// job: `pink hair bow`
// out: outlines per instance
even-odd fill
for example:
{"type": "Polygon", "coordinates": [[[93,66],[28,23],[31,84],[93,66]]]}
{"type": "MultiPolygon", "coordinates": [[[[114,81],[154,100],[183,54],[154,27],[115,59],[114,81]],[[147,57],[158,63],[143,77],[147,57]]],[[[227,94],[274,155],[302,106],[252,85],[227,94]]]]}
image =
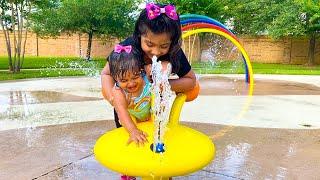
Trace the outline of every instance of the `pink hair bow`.
{"type": "Polygon", "coordinates": [[[125,51],[126,53],[130,53],[132,49],[132,46],[131,45],[125,46],[120,45],[116,45],[114,49],[114,52],[118,53],[122,53],[120,52],[125,51]]]}
{"type": "Polygon", "coordinates": [[[155,19],[157,17],[161,14],[164,13],[171,19],[176,20],[178,19],[178,16],[176,12],[175,6],[171,5],[170,4],[165,6],[162,8],[161,8],[157,5],[153,3],[148,3],[146,6],[147,15],[149,20],[155,19]]]}

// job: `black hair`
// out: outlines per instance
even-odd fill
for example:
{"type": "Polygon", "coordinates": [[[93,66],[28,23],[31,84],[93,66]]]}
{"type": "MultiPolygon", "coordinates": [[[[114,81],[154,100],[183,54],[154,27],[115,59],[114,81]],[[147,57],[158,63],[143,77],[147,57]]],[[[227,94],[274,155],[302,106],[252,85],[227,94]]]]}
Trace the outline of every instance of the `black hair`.
{"type": "MultiPolygon", "coordinates": [[[[137,48],[140,52],[140,56],[144,57],[143,56],[143,51],[141,47],[141,36],[144,35],[150,31],[155,34],[166,33],[170,34],[171,42],[168,54],[169,56],[169,62],[172,64],[173,72],[177,72],[179,70],[180,66],[179,60],[177,56],[178,51],[181,49],[181,41],[182,43],[181,36],[182,32],[181,31],[181,26],[179,17],[179,15],[177,20],[170,19],[166,14],[162,13],[157,17],[155,19],[149,20],[147,14],[146,9],[144,9],[140,14],[139,18],[136,22],[134,31],[133,36],[134,43],[137,48]]],[[[161,8],[165,6],[166,5],[157,4],[157,6],[161,7],[161,8]]]]}
{"type": "Polygon", "coordinates": [[[116,80],[118,78],[122,78],[128,72],[138,72],[136,73],[143,71],[144,66],[143,61],[139,58],[141,57],[138,52],[137,50],[132,47],[132,49],[130,53],[128,53],[124,51],[122,51],[119,53],[112,51],[110,55],[108,57],[109,67],[111,76],[116,80]]]}

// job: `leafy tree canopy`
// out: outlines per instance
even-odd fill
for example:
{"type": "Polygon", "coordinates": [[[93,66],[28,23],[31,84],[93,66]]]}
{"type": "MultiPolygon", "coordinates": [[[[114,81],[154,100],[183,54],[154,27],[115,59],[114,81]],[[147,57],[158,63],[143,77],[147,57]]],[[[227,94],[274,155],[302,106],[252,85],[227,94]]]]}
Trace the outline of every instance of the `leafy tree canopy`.
{"type": "Polygon", "coordinates": [[[31,17],[32,22],[32,28],[39,36],[56,36],[63,32],[71,34],[74,33],[83,33],[88,35],[88,46],[86,58],[89,60],[91,55],[91,48],[93,35],[106,38],[115,37],[120,39],[129,35],[133,32],[134,18],[131,14],[137,9],[138,4],[136,0],[117,0],[119,1],[111,0],[43,0],[34,10],[31,17]]]}
{"type": "Polygon", "coordinates": [[[235,32],[242,34],[257,35],[264,34],[268,34],[275,38],[291,36],[300,36],[309,35],[320,30],[320,4],[319,0],[248,0],[240,0],[236,1],[228,0],[225,4],[226,15],[231,21],[235,32]]]}
{"type": "Polygon", "coordinates": [[[196,14],[205,15],[218,20],[222,21],[224,20],[223,7],[222,1],[216,0],[159,0],[156,2],[166,4],[170,3],[175,5],[180,15],[187,14],[196,14]]]}
{"type": "Polygon", "coordinates": [[[67,32],[72,33],[76,32],[81,33],[86,33],[93,32],[97,35],[106,35],[116,37],[124,37],[133,31],[134,18],[130,15],[137,7],[136,1],[128,0],[121,0],[117,1],[111,0],[44,0],[33,12],[32,16],[33,24],[33,30],[40,35],[57,35],[63,32],[67,32]]]}

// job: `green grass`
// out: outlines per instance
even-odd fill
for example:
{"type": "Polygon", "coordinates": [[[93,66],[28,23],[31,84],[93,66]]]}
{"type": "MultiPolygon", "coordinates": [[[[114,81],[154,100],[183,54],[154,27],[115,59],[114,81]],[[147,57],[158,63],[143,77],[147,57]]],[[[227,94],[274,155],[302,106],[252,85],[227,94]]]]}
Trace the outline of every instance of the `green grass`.
{"type": "MultiPolygon", "coordinates": [[[[37,69],[50,67],[53,68],[73,68],[78,66],[85,67],[91,67],[93,63],[94,64],[98,67],[102,68],[105,64],[105,62],[106,62],[104,58],[96,58],[91,61],[86,61],[82,59],[74,57],[25,57],[25,59],[23,63],[23,69],[37,69]]],[[[7,70],[8,68],[8,58],[6,57],[0,57],[0,70],[7,70]]]]}
{"type": "Polygon", "coordinates": [[[294,65],[273,64],[263,64],[253,63],[253,73],[258,74],[279,74],[298,75],[320,75],[320,65],[314,66],[294,65]]]}
{"type": "Polygon", "coordinates": [[[0,71],[0,81],[3,80],[13,80],[20,79],[37,78],[54,77],[73,76],[85,76],[86,74],[86,73],[80,70],[61,69],[52,71],[49,71],[40,69],[38,70],[24,70],[19,73],[16,73],[14,74],[7,71],[0,71]]]}
{"type": "MultiPolygon", "coordinates": [[[[320,65],[314,66],[297,65],[281,64],[270,64],[258,63],[252,62],[254,63],[251,63],[254,75],[255,74],[276,74],[299,75],[320,75],[320,65]]],[[[211,63],[193,63],[192,66],[193,70],[197,73],[214,74],[241,74],[245,73],[244,65],[243,62],[237,61],[221,61],[223,62],[218,62],[213,64],[211,63]]]]}
{"type": "MultiPolygon", "coordinates": [[[[86,61],[78,58],[70,57],[26,57],[23,66],[23,68],[20,73],[13,74],[8,72],[8,62],[7,57],[0,57],[0,80],[8,80],[32,78],[57,77],[70,76],[93,76],[98,75],[105,64],[105,59],[101,58],[93,59],[93,61],[86,61]]],[[[277,74],[300,75],[320,75],[320,65],[314,66],[295,65],[281,64],[274,64],[252,63],[253,71],[254,74],[277,74]]],[[[220,62],[211,63],[205,62],[207,63],[202,62],[192,63],[192,67],[194,71],[198,74],[241,74],[245,73],[243,61],[222,61],[220,62]]]]}
{"type": "Polygon", "coordinates": [[[90,61],[86,61],[82,59],[78,58],[70,57],[26,57],[23,64],[23,68],[20,73],[13,74],[8,71],[8,61],[7,57],[0,57],[0,81],[4,80],[25,79],[30,78],[56,77],[71,76],[94,76],[99,75],[101,70],[105,64],[105,59],[101,58],[97,58],[90,61]]]}

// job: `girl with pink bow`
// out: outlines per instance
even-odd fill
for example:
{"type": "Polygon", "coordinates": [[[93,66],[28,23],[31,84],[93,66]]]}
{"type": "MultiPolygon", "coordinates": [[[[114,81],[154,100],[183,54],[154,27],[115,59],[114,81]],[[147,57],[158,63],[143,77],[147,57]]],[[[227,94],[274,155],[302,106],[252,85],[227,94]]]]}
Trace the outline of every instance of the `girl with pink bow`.
{"type": "Polygon", "coordinates": [[[137,51],[130,45],[126,46],[116,45],[113,52],[109,55],[108,60],[109,64],[110,74],[115,81],[114,88],[113,86],[114,95],[110,101],[114,106],[116,111],[119,115],[121,122],[122,126],[129,132],[129,137],[128,144],[134,141],[137,145],[141,145],[148,140],[146,138],[147,134],[138,129],[132,119],[133,118],[138,122],[145,121],[149,120],[150,115],[151,103],[151,91],[150,93],[151,84],[146,76],[144,69],[144,66],[137,51]]]}
{"type": "MultiPolygon", "coordinates": [[[[134,142],[138,145],[143,145],[143,143],[147,141],[146,137],[146,133],[138,129],[133,121],[137,123],[149,120],[150,116],[151,104],[151,84],[145,73],[143,62],[140,58],[141,58],[135,49],[131,45],[125,46],[120,45],[116,45],[113,52],[109,55],[108,60],[109,64],[110,74],[115,81],[114,88],[113,86],[114,96],[110,101],[114,106],[116,111],[119,115],[121,125],[127,130],[129,134],[129,138],[128,143],[134,142]],[[120,107],[126,107],[124,108],[118,108],[120,107]]],[[[168,62],[163,62],[162,65],[164,70],[167,68],[168,62]]]]}
{"type": "MultiPolygon", "coordinates": [[[[136,50],[130,45],[124,46],[120,45],[116,45],[113,51],[108,58],[110,74],[116,82],[113,89],[114,93],[114,97],[110,100],[114,106],[116,111],[119,115],[121,124],[127,131],[129,135],[128,144],[135,142],[138,146],[144,144],[147,140],[147,134],[143,131],[137,128],[136,123],[147,121],[150,119],[151,101],[151,90],[150,92],[151,85],[145,73],[143,61],[138,59],[142,57],[139,56],[136,50]],[[123,107],[125,108],[118,108],[123,107]]],[[[134,177],[123,175],[122,174],[121,179],[134,179],[134,177]]],[[[167,63],[162,63],[163,67],[167,67],[167,63]]]]}
{"type": "MultiPolygon", "coordinates": [[[[144,65],[147,75],[150,74],[152,60],[151,60],[154,55],[161,61],[167,61],[171,63],[172,67],[172,72],[180,78],[170,80],[171,89],[176,92],[184,92],[192,90],[195,86],[196,82],[196,77],[184,53],[181,48],[181,41],[182,43],[181,34],[182,36],[180,20],[175,8],[172,4],[163,5],[148,3],[145,8],[140,14],[136,22],[133,35],[119,44],[126,45],[130,45],[136,48],[141,61],[144,65]]],[[[101,73],[102,95],[103,93],[104,98],[112,104],[111,99],[116,99],[113,90],[113,86],[115,81],[110,74],[110,69],[107,62],[101,73]]],[[[117,127],[121,127],[117,113],[115,112],[115,122],[117,127]]],[[[120,109],[124,109],[124,107],[117,107],[120,109]]]]}
{"type": "MultiPolygon", "coordinates": [[[[147,76],[149,77],[151,66],[153,56],[157,56],[158,60],[163,62],[166,61],[172,64],[172,72],[180,78],[169,80],[172,90],[176,92],[184,92],[192,90],[196,84],[196,78],[186,57],[181,48],[182,38],[181,26],[179,16],[174,5],[169,4],[164,5],[148,3],[145,8],[140,14],[136,22],[133,35],[122,42],[120,44],[125,46],[130,45],[136,49],[140,60],[144,66],[147,76]]],[[[115,106],[114,115],[115,113],[115,122],[117,127],[121,127],[119,120],[123,123],[127,119],[122,112],[126,111],[125,105],[117,104],[113,104],[120,99],[125,99],[124,95],[114,90],[115,79],[111,75],[111,70],[107,62],[101,73],[102,93],[105,99],[115,106]]],[[[136,139],[136,143],[143,144],[145,141],[146,134],[141,133],[139,138],[136,139]]]]}

